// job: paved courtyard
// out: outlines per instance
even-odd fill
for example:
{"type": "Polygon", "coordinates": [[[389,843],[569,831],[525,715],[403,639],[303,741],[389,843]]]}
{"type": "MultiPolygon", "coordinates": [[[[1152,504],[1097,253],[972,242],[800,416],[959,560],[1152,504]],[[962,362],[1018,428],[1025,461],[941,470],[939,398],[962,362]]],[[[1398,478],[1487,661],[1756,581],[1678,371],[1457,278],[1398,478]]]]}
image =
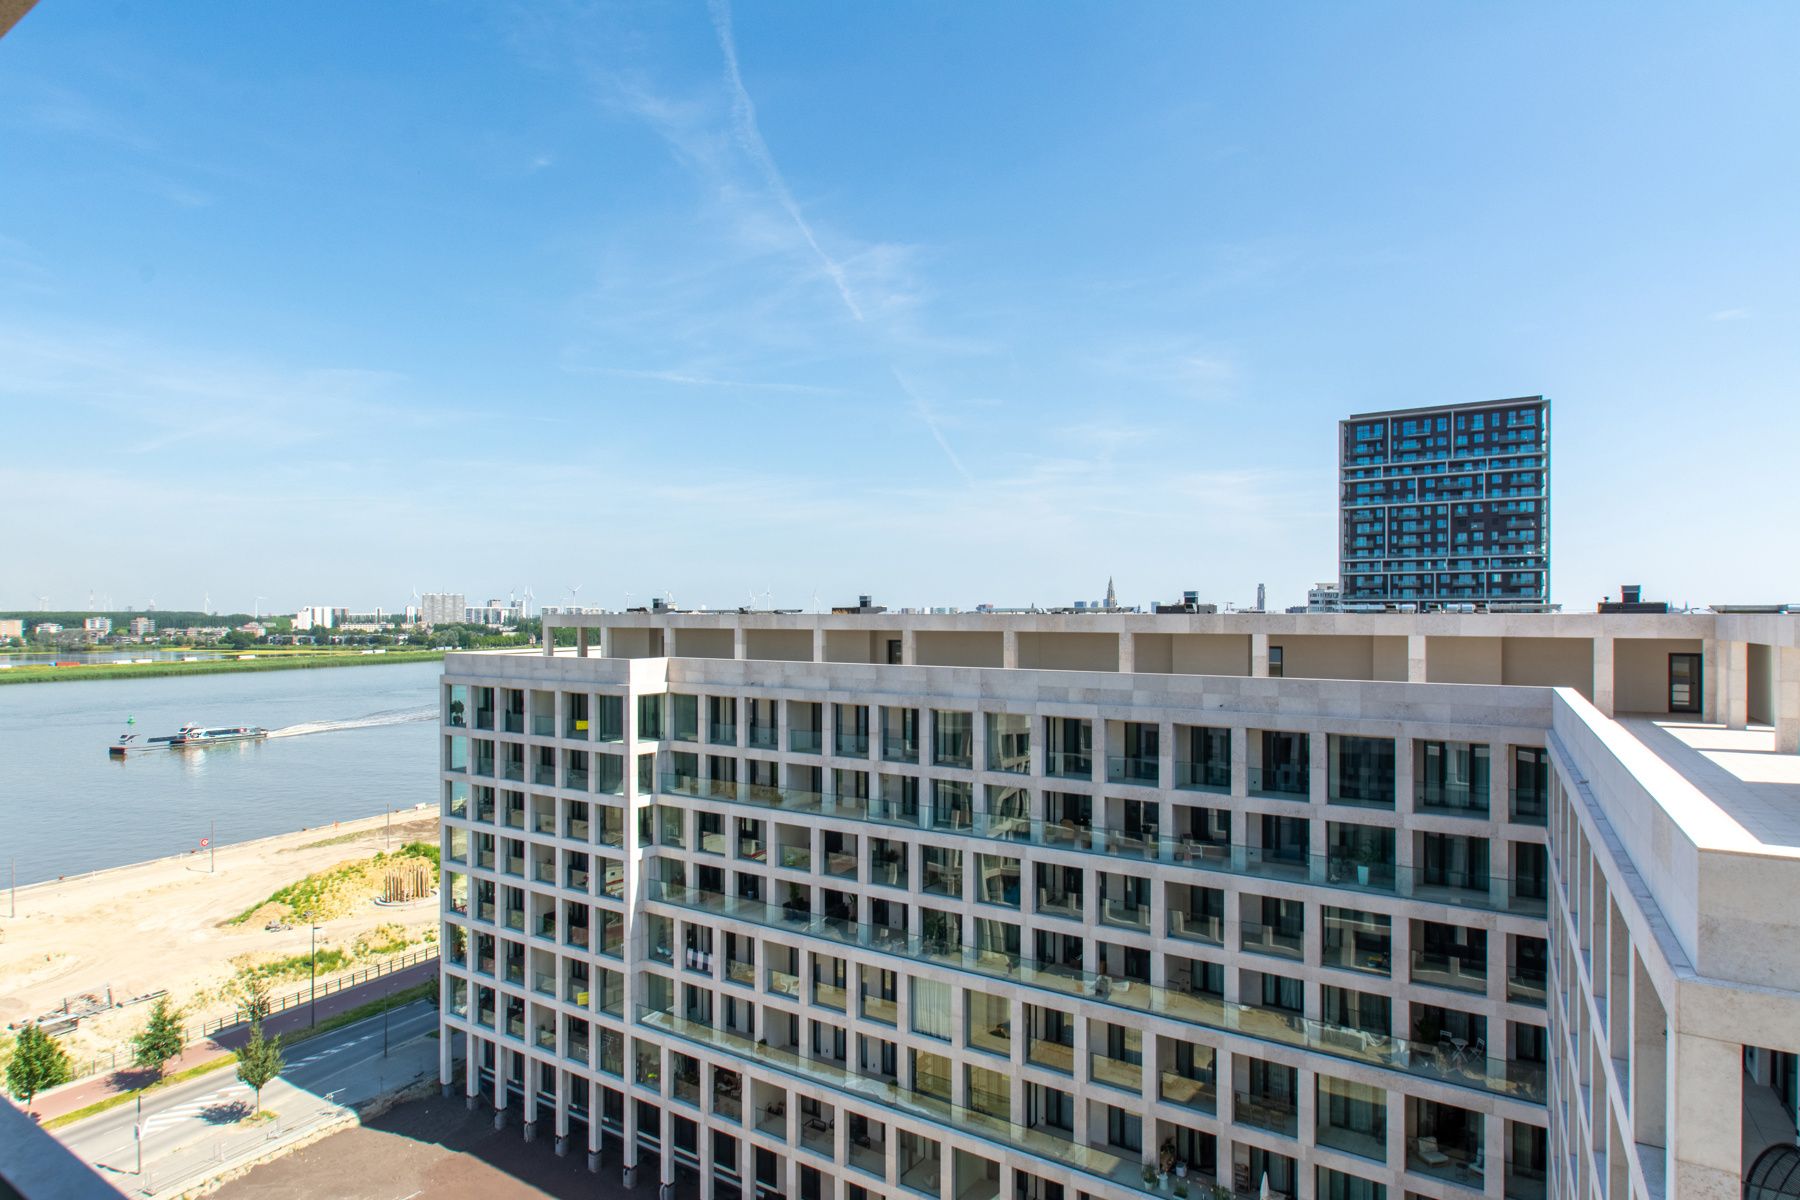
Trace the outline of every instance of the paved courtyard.
{"type": "MultiPolygon", "coordinates": [[[[565,1159],[556,1157],[552,1138],[526,1143],[515,1121],[504,1130],[493,1130],[491,1109],[470,1113],[460,1099],[447,1100],[434,1096],[401,1105],[359,1127],[349,1128],[256,1169],[216,1191],[221,1200],[312,1200],[324,1196],[353,1200],[505,1200],[547,1196],[565,1200],[622,1200],[626,1197],[656,1198],[655,1172],[646,1160],[640,1172],[639,1187],[629,1191],[622,1187],[615,1151],[596,1174],[586,1170],[585,1154],[573,1149],[565,1159]]],[[[680,1200],[693,1200],[694,1190],[685,1186],[676,1192],[680,1200]]]]}

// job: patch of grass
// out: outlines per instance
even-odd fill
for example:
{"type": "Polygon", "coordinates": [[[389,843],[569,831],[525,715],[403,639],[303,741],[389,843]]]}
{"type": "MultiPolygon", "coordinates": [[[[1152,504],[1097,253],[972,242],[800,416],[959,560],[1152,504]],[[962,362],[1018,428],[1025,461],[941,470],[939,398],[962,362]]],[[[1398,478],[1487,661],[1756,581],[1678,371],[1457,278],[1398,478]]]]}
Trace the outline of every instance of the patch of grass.
{"type": "Polygon", "coordinates": [[[371,831],[354,831],[317,841],[306,843],[296,847],[285,848],[282,852],[289,852],[327,847],[352,842],[366,835],[371,831]]]}
{"type": "MultiPolygon", "coordinates": [[[[440,865],[441,850],[439,844],[415,841],[406,844],[392,855],[393,859],[410,858],[423,858],[428,860],[435,866],[440,865]]],[[[381,861],[383,857],[380,853],[376,857],[377,861],[381,861]]]]}
{"type": "MultiPolygon", "coordinates": [[[[242,977],[261,978],[276,981],[309,975],[314,967],[314,954],[298,954],[266,963],[242,968],[239,973],[242,977]]],[[[351,952],[338,948],[321,948],[316,955],[316,967],[321,974],[344,970],[354,958],[351,952]]]]}
{"type": "Polygon", "coordinates": [[[259,657],[249,660],[231,658],[190,663],[162,662],[147,664],[88,664],[66,667],[44,666],[22,666],[0,671],[0,685],[127,677],[136,678],[171,675],[193,675],[239,671],[332,668],[357,665],[394,664],[441,660],[444,652],[431,650],[391,652],[384,655],[363,655],[359,653],[326,652],[264,657],[267,651],[250,650],[259,657]]]}
{"type": "Polygon", "coordinates": [[[367,955],[382,956],[397,953],[414,944],[416,939],[409,937],[404,925],[388,922],[360,936],[353,945],[359,957],[367,955]]]}

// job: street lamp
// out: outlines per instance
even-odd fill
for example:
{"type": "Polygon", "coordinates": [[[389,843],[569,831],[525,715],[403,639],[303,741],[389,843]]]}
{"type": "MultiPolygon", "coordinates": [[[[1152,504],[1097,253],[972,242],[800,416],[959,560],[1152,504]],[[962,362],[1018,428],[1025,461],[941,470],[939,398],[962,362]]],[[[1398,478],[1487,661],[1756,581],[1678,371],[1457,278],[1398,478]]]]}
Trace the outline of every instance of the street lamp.
{"type": "Polygon", "coordinates": [[[316,936],[318,929],[314,914],[309,913],[308,917],[312,938],[312,946],[309,964],[310,978],[310,994],[309,1005],[311,1026],[316,1028],[316,971],[317,941],[316,936]]]}

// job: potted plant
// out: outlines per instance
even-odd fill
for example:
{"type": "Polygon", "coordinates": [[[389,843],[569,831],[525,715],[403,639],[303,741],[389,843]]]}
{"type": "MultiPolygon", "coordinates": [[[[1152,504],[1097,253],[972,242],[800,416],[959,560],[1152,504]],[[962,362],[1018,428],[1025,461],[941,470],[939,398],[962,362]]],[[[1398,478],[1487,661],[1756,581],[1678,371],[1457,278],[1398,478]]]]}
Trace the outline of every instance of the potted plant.
{"type": "Polygon", "coordinates": [[[1181,1174],[1179,1164],[1178,1171],[1177,1180],[1174,1186],[1174,1195],[1180,1200],[1185,1200],[1188,1195],[1188,1186],[1181,1174]]]}
{"type": "Polygon", "coordinates": [[[1379,861],[1379,856],[1375,847],[1370,840],[1360,839],[1357,844],[1352,856],[1356,871],[1357,882],[1359,886],[1369,886],[1371,867],[1379,861]]]}
{"type": "Polygon", "coordinates": [[[1142,1172],[1143,1181],[1146,1188],[1154,1186],[1156,1182],[1156,1171],[1152,1165],[1146,1163],[1143,1167],[1142,1172]]]}

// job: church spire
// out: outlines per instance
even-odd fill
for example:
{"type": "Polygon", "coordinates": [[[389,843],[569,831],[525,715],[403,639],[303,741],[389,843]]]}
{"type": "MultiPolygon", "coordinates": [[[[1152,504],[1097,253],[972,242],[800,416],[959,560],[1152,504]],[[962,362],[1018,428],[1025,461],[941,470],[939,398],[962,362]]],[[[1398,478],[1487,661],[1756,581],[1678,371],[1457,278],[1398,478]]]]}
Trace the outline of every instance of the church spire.
{"type": "Polygon", "coordinates": [[[1116,595],[1114,585],[1113,578],[1109,576],[1105,597],[1105,607],[1110,610],[1117,607],[1116,595]]]}

